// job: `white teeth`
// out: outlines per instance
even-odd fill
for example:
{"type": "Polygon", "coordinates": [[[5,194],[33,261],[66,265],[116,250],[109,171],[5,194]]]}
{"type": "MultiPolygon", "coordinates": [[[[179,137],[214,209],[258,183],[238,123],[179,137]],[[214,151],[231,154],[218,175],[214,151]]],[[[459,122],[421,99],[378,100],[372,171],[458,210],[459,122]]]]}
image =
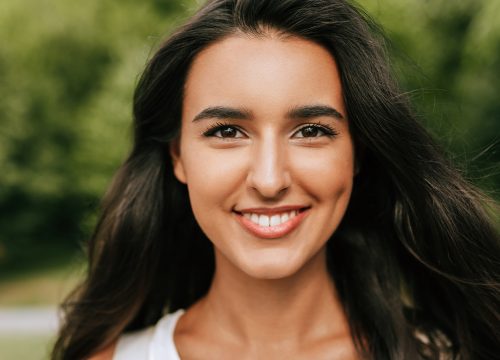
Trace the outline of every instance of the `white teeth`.
{"type": "Polygon", "coordinates": [[[270,221],[269,216],[265,215],[260,215],[259,218],[259,225],[262,226],[269,226],[270,221]]]}
{"type": "Polygon", "coordinates": [[[298,211],[294,210],[293,211],[287,212],[280,214],[276,214],[271,216],[265,215],[260,215],[253,213],[243,213],[244,217],[250,220],[254,223],[264,227],[272,226],[276,226],[286,222],[298,215],[298,211]]]}
{"type": "Polygon", "coordinates": [[[281,223],[283,223],[289,220],[289,216],[288,213],[285,213],[281,215],[281,223]]]}
{"type": "Polygon", "coordinates": [[[259,216],[256,214],[251,214],[251,221],[257,224],[259,223],[259,216]]]}
{"type": "Polygon", "coordinates": [[[270,226],[275,226],[281,224],[281,219],[280,215],[273,215],[270,219],[270,226]]]}

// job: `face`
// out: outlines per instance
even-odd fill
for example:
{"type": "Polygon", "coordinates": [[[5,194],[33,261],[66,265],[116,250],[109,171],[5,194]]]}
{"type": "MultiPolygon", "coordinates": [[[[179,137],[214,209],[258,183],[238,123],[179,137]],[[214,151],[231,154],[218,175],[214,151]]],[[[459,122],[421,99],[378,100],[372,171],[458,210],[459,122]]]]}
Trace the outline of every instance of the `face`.
{"type": "Polygon", "coordinates": [[[237,269],[253,277],[263,279],[276,279],[290,276],[324,253],[325,244],[340,223],[349,201],[354,175],[354,148],[348,126],[339,75],[335,61],[328,51],[315,43],[295,37],[281,38],[276,36],[256,37],[234,35],[208,47],[195,58],[187,78],[182,113],[181,137],[170,147],[176,178],[187,185],[193,212],[201,228],[214,245],[218,272],[221,267],[237,269]]]}

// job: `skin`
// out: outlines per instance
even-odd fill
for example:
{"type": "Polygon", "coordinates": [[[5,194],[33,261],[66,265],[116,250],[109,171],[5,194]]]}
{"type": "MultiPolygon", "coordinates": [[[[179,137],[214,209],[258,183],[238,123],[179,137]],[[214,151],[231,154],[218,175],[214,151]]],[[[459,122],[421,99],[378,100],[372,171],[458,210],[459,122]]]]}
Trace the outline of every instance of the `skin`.
{"type": "Polygon", "coordinates": [[[209,353],[220,359],[249,358],[282,358],[347,359],[355,357],[347,323],[326,268],[325,244],[340,223],[349,201],[355,172],[354,146],[349,130],[339,75],[335,61],[328,51],[315,43],[294,37],[285,37],[272,33],[258,38],[241,34],[229,37],[209,47],[197,56],[188,75],[183,106],[181,137],[171,148],[175,174],[178,180],[187,185],[194,214],[203,231],[214,244],[216,260],[216,272],[209,293],[180,318],[174,337],[179,352],[183,359],[202,359],[209,353]],[[292,204],[310,206],[309,214],[297,229],[280,239],[262,239],[248,232],[236,221],[233,210],[257,207],[274,207],[292,204]],[[342,117],[324,116],[301,118],[289,118],[290,109],[321,104],[336,109],[342,117]],[[209,117],[193,121],[205,108],[228,107],[246,114],[244,120],[235,115],[228,118],[209,117]],[[328,124],[337,134],[330,138],[320,131],[309,137],[303,129],[312,123],[328,124]],[[209,137],[203,135],[207,129],[219,122],[227,126],[209,137]]]}
{"type": "Polygon", "coordinates": [[[182,359],[205,359],[207,354],[218,359],[357,359],[347,321],[326,266],[325,244],[338,226],[348,205],[355,173],[355,153],[346,115],[339,75],[335,61],[328,51],[313,42],[291,36],[285,37],[272,32],[259,38],[241,34],[231,36],[208,47],[195,58],[187,78],[183,106],[181,136],[170,148],[175,174],[178,180],[187,185],[194,214],[203,231],[214,244],[216,263],[214,279],[208,294],[187,310],[179,320],[174,333],[174,341],[182,359]],[[308,215],[294,231],[278,239],[264,239],[248,232],[235,219],[234,209],[273,207],[292,204],[309,206],[308,215]],[[316,104],[336,109],[341,116],[316,116],[289,118],[290,110],[316,104]],[[211,117],[193,121],[204,109],[225,106],[246,113],[244,120],[236,116],[223,119],[211,117]],[[303,130],[311,124],[327,125],[335,131],[336,136],[326,136],[324,132],[303,130]],[[207,129],[219,122],[226,124],[224,130],[205,137],[207,129]]]}

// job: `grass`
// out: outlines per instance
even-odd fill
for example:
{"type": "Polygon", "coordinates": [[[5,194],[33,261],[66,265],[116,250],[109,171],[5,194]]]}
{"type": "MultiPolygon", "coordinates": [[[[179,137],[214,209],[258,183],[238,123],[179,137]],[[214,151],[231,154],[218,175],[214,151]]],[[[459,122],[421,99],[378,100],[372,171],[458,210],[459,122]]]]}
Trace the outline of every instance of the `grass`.
{"type": "Polygon", "coordinates": [[[53,335],[0,335],[0,359],[5,360],[42,360],[49,359],[49,355],[54,339],[53,335]]]}
{"type": "MultiPolygon", "coordinates": [[[[1,279],[0,284],[0,307],[17,308],[21,307],[53,306],[58,305],[69,292],[82,278],[84,267],[81,260],[76,260],[71,263],[52,268],[46,268],[42,270],[19,274],[1,279]]],[[[18,334],[14,335],[0,334],[0,360],[43,360],[48,359],[54,340],[54,334],[18,334]]]]}
{"type": "Polygon", "coordinates": [[[16,276],[0,281],[0,307],[40,306],[55,305],[59,304],[62,300],[74,287],[82,277],[84,267],[82,265],[80,260],[75,262],[58,267],[16,276]]]}

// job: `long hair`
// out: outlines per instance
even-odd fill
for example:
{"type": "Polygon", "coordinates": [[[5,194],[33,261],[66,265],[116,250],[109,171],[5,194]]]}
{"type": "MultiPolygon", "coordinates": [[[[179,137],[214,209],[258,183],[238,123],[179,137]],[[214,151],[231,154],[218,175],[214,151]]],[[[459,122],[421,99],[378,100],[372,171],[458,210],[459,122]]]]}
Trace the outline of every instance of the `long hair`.
{"type": "Polygon", "coordinates": [[[53,351],[53,359],[82,359],[113,341],[122,333],[143,328],[155,323],[165,312],[188,307],[207,293],[214,271],[213,247],[196,223],[190,207],[186,186],[174,179],[168,144],[179,136],[184,83],[194,57],[206,47],[236,33],[264,36],[269,29],[310,40],[329,50],[338,64],[350,127],[361,165],[355,180],[351,200],[344,219],[327,244],[328,267],[339,293],[358,352],[364,358],[389,359],[438,358],[440,353],[463,359],[493,359],[500,351],[499,235],[489,212],[497,211],[495,205],[464,179],[451,165],[441,149],[417,121],[408,100],[398,87],[388,65],[381,31],[361,10],[344,0],[210,0],[189,21],[166,40],[147,64],[134,94],[134,144],[130,155],[118,172],[105,198],[99,222],[88,246],[89,269],[86,279],[64,302],[65,320],[53,351]]]}

